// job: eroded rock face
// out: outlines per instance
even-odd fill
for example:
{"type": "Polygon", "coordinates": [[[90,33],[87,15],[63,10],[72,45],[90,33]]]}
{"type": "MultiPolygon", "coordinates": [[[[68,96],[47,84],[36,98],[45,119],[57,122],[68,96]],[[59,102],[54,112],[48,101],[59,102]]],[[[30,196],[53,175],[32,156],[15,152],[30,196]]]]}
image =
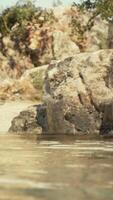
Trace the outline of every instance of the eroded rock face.
{"type": "Polygon", "coordinates": [[[113,102],[113,72],[113,50],[102,50],[92,53],[82,53],[78,54],[74,57],[67,58],[63,61],[49,66],[45,82],[45,101],[47,108],[48,133],[53,134],[67,134],[82,135],[86,134],[92,136],[102,134],[111,134],[113,129],[113,102]]]}

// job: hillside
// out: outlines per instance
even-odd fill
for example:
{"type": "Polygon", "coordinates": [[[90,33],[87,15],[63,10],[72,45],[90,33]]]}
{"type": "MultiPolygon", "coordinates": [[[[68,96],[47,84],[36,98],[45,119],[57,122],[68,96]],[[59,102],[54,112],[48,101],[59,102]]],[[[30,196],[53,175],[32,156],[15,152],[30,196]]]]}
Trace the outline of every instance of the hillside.
{"type": "Polygon", "coordinates": [[[28,5],[16,5],[7,10],[3,12],[0,18],[1,27],[0,40],[0,100],[13,99],[35,99],[40,100],[42,97],[42,92],[44,73],[44,66],[41,70],[41,66],[53,63],[58,60],[62,60],[68,57],[73,56],[82,52],[92,52],[96,51],[100,49],[105,49],[112,48],[112,36],[113,28],[112,24],[109,24],[108,21],[102,19],[99,15],[91,21],[92,15],[91,10],[81,10],[75,5],[68,7],[59,6],[52,9],[44,10],[35,7],[33,4],[28,5]],[[35,71],[38,75],[38,79],[35,75],[35,71]],[[21,13],[24,11],[23,16],[21,13]]]}

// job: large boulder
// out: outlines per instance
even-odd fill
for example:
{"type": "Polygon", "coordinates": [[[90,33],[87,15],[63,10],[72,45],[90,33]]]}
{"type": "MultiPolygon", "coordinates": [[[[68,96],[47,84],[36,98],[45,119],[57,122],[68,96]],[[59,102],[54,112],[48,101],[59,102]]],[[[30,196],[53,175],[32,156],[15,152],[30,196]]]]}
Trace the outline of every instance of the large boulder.
{"type": "Polygon", "coordinates": [[[51,134],[67,134],[82,135],[86,134],[92,137],[92,136],[102,134],[112,134],[113,128],[113,50],[101,50],[96,52],[90,53],[82,53],[78,54],[74,57],[67,58],[65,60],[49,66],[45,82],[45,95],[44,97],[47,109],[48,133],[51,134]]]}

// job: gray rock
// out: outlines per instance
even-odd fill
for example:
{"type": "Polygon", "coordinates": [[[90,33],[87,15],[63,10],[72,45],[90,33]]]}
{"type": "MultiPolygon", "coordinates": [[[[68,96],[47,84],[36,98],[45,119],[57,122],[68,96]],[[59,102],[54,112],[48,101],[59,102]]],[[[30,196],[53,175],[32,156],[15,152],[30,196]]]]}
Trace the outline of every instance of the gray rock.
{"type": "Polygon", "coordinates": [[[41,134],[42,130],[42,128],[38,125],[37,120],[37,114],[39,105],[35,105],[37,106],[32,106],[27,109],[27,110],[20,112],[19,116],[15,117],[12,121],[11,128],[10,126],[9,132],[12,132],[20,134],[26,133],[31,134],[41,134]]]}

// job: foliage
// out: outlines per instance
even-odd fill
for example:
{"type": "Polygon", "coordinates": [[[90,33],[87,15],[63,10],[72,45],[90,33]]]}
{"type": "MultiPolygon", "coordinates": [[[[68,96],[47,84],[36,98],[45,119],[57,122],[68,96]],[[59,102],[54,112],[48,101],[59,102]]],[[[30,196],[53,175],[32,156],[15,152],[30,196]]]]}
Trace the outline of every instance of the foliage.
{"type": "Polygon", "coordinates": [[[108,21],[112,21],[113,19],[113,0],[96,0],[95,4],[96,2],[96,8],[98,13],[101,14],[102,18],[108,20],[108,21]]]}
{"type": "Polygon", "coordinates": [[[21,1],[17,2],[16,5],[13,6],[4,10],[0,17],[0,32],[4,35],[8,33],[10,33],[10,32],[12,28],[15,24],[19,24],[17,25],[21,27],[28,21],[31,21],[34,16],[34,15],[38,10],[35,6],[35,5],[32,1],[28,0],[22,2],[21,1]]]}
{"type": "Polygon", "coordinates": [[[70,23],[72,31],[72,35],[76,35],[77,37],[75,42],[78,43],[78,44],[82,51],[82,46],[84,46],[85,38],[84,36],[85,32],[90,31],[92,27],[94,24],[94,20],[97,15],[97,13],[94,8],[94,4],[91,4],[90,0],[88,0],[86,4],[86,1],[84,1],[84,2],[80,4],[81,3],[76,4],[78,3],[73,3],[72,8],[71,7],[72,11],[73,15],[72,13],[71,23],[70,23]],[[83,24],[81,21],[81,17],[78,16],[84,16],[84,12],[91,10],[92,8],[94,11],[94,12],[92,11],[90,15],[89,19],[86,24],[83,24]],[[76,14],[78,11],[79,15],[76,15],[76,14]],[[74,8],[76,7],[77,9],[74,8]]]}
{"type": "Polygon", "coordinates": [[[113,20],[113,0],[85,0],[83,1],[81,2],[83,3],[74,4],[76,3],[72,4],[75,5],[79,7],[79,9],[84,10],[84,9],[89,10],[90,10],[96,14],[94,15],[98,15],[100,14],[102,18],[107,20],[110,21],[108,20],[113,20]]]}
{"type": "Polygon", "coordinates": [[[95,20],[95,19],[99,14],[102,18],[103,19],[113,22],[113,0],[84,0],[80,3],[73,3],[72,6],[72,10],[74,11],[73,7],[74,8],[75,7],[78,9],[79,15],[83,15],[85,11],[90,13],[88,22],[84,26],[79,19],[79,18],[76,17],[76,11],[75,11],[75,15],[72,16],[71,24],[72,30],[72,34],[74,34],[74,32],[77,36],[77,43],[79,40],[79,44],[83,44],[85,39],[84,36],[86,31],[90,31],[94,24],[95,20]]]}
{"type": "Polygon", "coordinates": [[[90,9],[95,8],[95,4],[94,0],[93,2],[90,0],[86,0],[82,1],[82,3],[77,3],[73,2],[72,6],[76,6],[81,10],[88,9],[86,10],[90,9]]]}
{"type": "Polygon", "coordinates": [[[34,30],[36,26],[34,25],[38,24],[39,27],[43,27],[45,23],[49,22],[49,24],[50,24],[54,23],[55,19],[55,17],[53,11],[54,10],[48,10],[44,9],[44,10],[39,7],[36,7],[35,3],[33,1],[29,0],[21,0],[23,1],[18,1],[15,5],[3,11],[0,16],[0,33],[1,33],[3,37],[7,35],[9,35],[14,42],[15,40],[15,48],[17,48],[24,53],[27,53],[28,49],[27,50],[27,46],[29,42],[29,37],[30,31],[34,30]]]}

